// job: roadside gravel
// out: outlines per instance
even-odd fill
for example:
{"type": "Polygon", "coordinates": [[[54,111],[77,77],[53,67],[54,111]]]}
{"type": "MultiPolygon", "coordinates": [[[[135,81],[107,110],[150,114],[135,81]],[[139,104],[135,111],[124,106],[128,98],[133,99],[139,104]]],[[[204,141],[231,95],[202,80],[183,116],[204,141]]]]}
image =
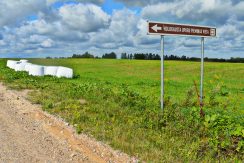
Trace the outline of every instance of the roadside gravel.
{"type": "Polygon", "coordinates": [[[0,162],[74,162],[138,162],[137,158],[130,157],[126,154],[112,149],[111,147],[88,136],[83,134],[79,135],[75,134],[74,129],[68,124],[57,118],[42,111],[40,106],[33,104],[26,99],[28,91],[21,91],[8,90],[7,87],[0,83],[0,162]]]}

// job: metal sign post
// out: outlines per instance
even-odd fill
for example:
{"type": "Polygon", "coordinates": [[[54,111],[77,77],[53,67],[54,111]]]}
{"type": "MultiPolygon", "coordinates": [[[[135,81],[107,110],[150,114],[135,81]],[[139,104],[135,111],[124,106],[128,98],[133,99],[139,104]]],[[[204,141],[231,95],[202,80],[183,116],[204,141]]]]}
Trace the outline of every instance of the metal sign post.
{"type": "Polygon", "coordinates": [[[161,100],[160,98],[161,104],[161,108],[163,112],[164,108],[164,37],[165,36],[161,35],[161,54],[162,52],[161,59],[161,100]]]}
{"type": "Polygon", "coordinates": [[[153,35],[176,35],[191,36],[210,37],[215,37],[216,35],[216,28],[212,27],[202,26],[191,25],[179,24],[174,24],[155,22],[148,22],[148,34],[153,35]]]}
{"type": "Polygon", "coordinates": [[[149,22],[148,20],[148,34],[153,35],[161,35],[161,54],[162,52],[161,59],[161,97],[160,99],[162,112],[164,109],[164,36],[167,35],[173,35],[190,36],[194,36],[201,37],[201,67],[200,96],[200,102],[201,110],[202,112],[203,102],[203,97],[204,99],[203,93],[203,89],[204,69],[204,38],[207,37],[216,37],[216,28],[214,27],[200,26],[193,25],[179,24],[166,23],[158,22],[149,22]]]}
{"type": "Polygon", "coordinates": [[[200,89],[200,105],[202,108],[203,104],[203,86],[204,72],[204,37],[202,37],[201,40],[201,74],[200,89]]]}

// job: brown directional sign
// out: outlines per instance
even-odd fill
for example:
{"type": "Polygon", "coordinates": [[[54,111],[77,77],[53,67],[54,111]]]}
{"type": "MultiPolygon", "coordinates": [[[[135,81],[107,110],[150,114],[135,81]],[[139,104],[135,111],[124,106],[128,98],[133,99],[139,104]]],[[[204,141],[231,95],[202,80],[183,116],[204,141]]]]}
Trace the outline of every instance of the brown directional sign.
{"type": "Polygon", "coordinates": [[[174,24],[155,22],[148,22],[148,34],[159,35],[179,35],[192,36],[211,37],[216,37],[216,28],[212,27],[198,26],[192,25],[178,24],[174,24]]]}

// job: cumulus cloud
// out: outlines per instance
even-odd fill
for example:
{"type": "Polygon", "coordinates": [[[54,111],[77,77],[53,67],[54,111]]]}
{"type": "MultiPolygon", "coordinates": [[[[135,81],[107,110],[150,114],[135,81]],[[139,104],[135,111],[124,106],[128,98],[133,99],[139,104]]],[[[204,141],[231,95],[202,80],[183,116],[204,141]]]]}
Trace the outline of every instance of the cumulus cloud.
{"type": "Polygon", "coordinates": [[[225,24],[225,25],[220,27],[219,29],[218,27],[218,35],[226,39],[231,39],[235,37],[238,37],[241,32],[236,25],[232,24],[225,24]]]}
{"type": "Polygon", "coordinates": [[[244,11],[243,13],[244,6],[244,2],[243,1],[239,1],[241,2],[235,4],[233,9],[237,16],[241,18],[243,21],[244,19],[244,11]]]}
{"type": "Polygon", "coordinates": [[[34,34],[47,35],[52,34],[56,32],[57,32],[58,28],[57,24],[55,22],[53,23],[47,23],[45,20],[41,19],[40,20],[36,20],[27,22],[18,28],[16,30],[16,34],[20,36],[26,36],[34,34]]]}
{"type": "Polygon", "coordinates": [[[139,19],[134,12],[128,9],[124,9],[122,10],[118,10],[116,11],[112,14],[110,24],[108,28],[99,32],[100,33],[93,33],[91,36],[91,44],[92,44],[97,47],[102,48],[117,48],[123,46],[133,46],[133,43],[134,37],[137,31],[138,31],[137,26],[139,19]]]}
{"type": "Polygon", "coordinates": [[[0,26],[10,25],[15,24],[19,21],[20,21],[27,16],[29,16],[40,11],[45,9],[46,7],[45,0],[40,0],[36,1],[30,0],[17,0],[19,1],[13,0],[1,0],[0,3],[0,18],[1,16],[0,22],[0,26]]]}
{"type": "Polygon", "coordinates": [[[136,46],[140,46],[141,45],[145,46],[149,45],[150,47],[150,45],[157,44],[159,41],[158,37],[147,35],[148,30],[147,27],[147,21],[143,19],[140,19],[137,24],[137,28],[138,30],[134,38],[134,42],[136,46]]]}
{"type": "Polygon", "coordinates": [[[41,46],[44,48],[49,48],[53,46],[54,45],[54,41],[50,39],[48,39],[44,40],[41,44],[41,46]]]}
{"type": "MultiPolygon", "coordinates": [[[[156,21],[179,22],[190,24],[196,24],[217,26],[217,33],[218,37],[213,39],[206,39],[206,50],[213,52],[226,53],[231,49],[238,52],[238,56],[243,55],[243,51],[244,37],[244,19],[243,11],[244,2],[237,0],[176,0],[172,1],[150,0],[133,1],[125,0],[115,0],[127,4],[123,9],[115,10],[110,14],[106,13],[100,5],[105,0],[95,0],[91,1],[81,0],[73,0],[74,3],[62,3],[61,7],[53,7],[56,2],[72,2],[69,0],[40,0],[36,1],[30,0],[2,0],[0,3],[0,13],[1,17],[0,22],[0,48],[1,46],[0,57],[5,53],[18,54],[40,54],[44,55],[81,53],[85,51],[90,51],[100,55],[104,52],[111,51],[120,52],[159,52],[160,47],[160,37],[147,35],[147,19],[156,21]],[[139,13],[130,8],[130,6],[142,6],[139,13]],[[26,18],[33,15],[37,18],[32,19],[26,18]],[[9,14],[2,15],[8,11],[9,14]]],[[[166,52],[177,54],[188,54],[195,50],[199,50],[200,44],[199,38],[195,38],[179,37],[175,38],[171,37],[166,37],[166,52]]]]}
{"type": "MultiPolygon", "coordinates": [[[[74,2],[87,3],[100,4],[104,3],[104,0],[74,0],[74,2]]],[[[70,2],[70,0],[46,0],[46,1],[48,5],[52,4],[56,2],[70,2]]]]}
{"type": "MultiPolygon", "coordinates": [[[[49,7],[56,2],[70,2],[70,0],[1,0],[0,3],[0,15],[1,17],[0,22],[0,26],[11,25],[17,25],[15,24],[25,19],[29,16],[46,13],[49,12],[50,8],[49,7]]],[[[105,1],[103,0],[88,0],[90,1],[84,0],[75,0],[72,2],[87,3],[101,4],[105,1]]]]}
{"type": "Polygon", "coordinates": [[[104,28],[107,26],[108,26],[110,16],[105,13],[101,8],[95,5],[89,4],[85,5],[83,4],[79,4],[77,5],[66,5],[60,8],[59,12],[60,18],[61,16],[62,23],[75,30],[80,30],[84,32],[93,32],[97,31],[102,28],[104,28]]]}
{"type": "MultiPolygon", "coordinates": [[[[156,4],[160,2],[162,2],[162,0],[116,0],[116,1],[124,3],[129,6],[144,6],[152,4],[156,4]]],[[[163,2],[172,1],[170,0],[163,0],[163,2]]]]}
{"type": "Polygon", "coordinates": [[[162,15],[169,17],[174,18],[178,20],[182,19],[187,20],[204,21],[205,20],[221,22],[233,12],[230,11],[234,10],[232,4],[231,0],[180,0],[182,1],[169,2],[150,5],[147,6],[142,9],[142,16],[145,18],[152,18],[157,19],[161,17],[162,17],[162,15]]]}
{"type": "Polygon", "coordinates": [[[90,4],[76,4],[74,5],[65,5],[56,11],[55,15],[55,19],[49,20],[44,20],[45,16],[36,20],[28,21],[24,22],[20,27],[11,28],[7,27],[3,30],[6,36],[6,40],[11,44],[15,44],[15,47],[18,47],[19,51],[20,49],[26,50],[26,46],[30,46],[27,48],[28,52],[32,51],[35,49],[40,51],[40,48],[49,48],[53,46],[54,42],[62,46],[62,44],[74,44],[74,42],[81,42],[88,41],[90,37],[88,32],[96,32],[101,29],[106,27],[109,23],[110,16],[103,12],[101,8],[97,6],[90,4]]]}

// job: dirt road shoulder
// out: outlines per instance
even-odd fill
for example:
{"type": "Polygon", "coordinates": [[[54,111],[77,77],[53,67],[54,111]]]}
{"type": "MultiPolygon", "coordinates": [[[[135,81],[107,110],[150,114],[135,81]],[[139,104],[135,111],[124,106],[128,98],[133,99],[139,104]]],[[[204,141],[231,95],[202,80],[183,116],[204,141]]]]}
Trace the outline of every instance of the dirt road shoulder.
{"type": "Polygon", "coordinates": [[[7,87],[0,83],[0,162],[11,162],[15,161],[22,162],[41,162],[45,161],[66,162],[137,162],[137,160],[121,152],[114,150],[104,143],[96,141],[95,139],[83,134],[79,135],[75,134],[74,129],[66,123],[59,119],[42,111],[40,106],[33,104],[26,99],[27,95],[27,91],[16,91],[7,89],[7,87]]]}

